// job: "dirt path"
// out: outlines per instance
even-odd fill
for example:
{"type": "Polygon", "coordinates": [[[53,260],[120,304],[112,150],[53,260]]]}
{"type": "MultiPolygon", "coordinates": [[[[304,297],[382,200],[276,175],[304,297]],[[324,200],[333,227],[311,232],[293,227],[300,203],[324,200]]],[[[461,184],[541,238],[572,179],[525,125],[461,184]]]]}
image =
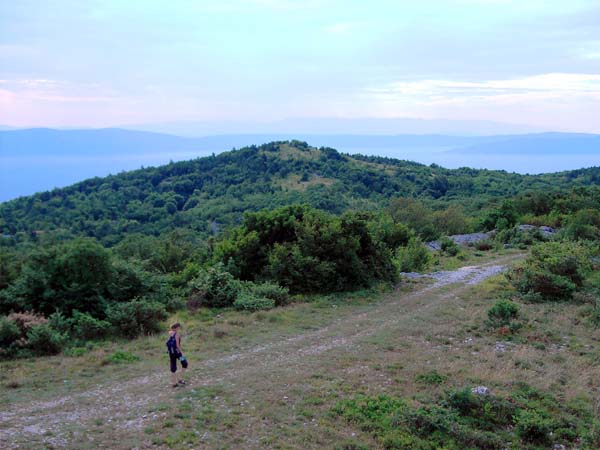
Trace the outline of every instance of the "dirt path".
{"type": "MultiPolygon", "coordinates": [[[[260,384],[264,377],[271,377],[270,390],[274,386],[282,389],[286,374],[296,373],[312,362],[318,364],[321,357],[332,350],[346,354],[374,334],[397,327],[411,316],[465,287],[478,283],[500,272],[517,257],[511,255],[483,265],[466,267],[453,271],[430,274],[434,282],[410,294],[393,293],[381,302],[359,313],[337,318],[325,327],[238,351],[204,361],[189,377],[193,387],[223,385],[244,387],[241,396],[253,389],[261,389],[260,384]],[[254,382],[255,386],[245,386],[254,382]]],[[[27,402],[12,405],[6,410],[0,412],[0,448],[81,448],[73,443],[85,441],[85,429],[103,423],[110,427],[112,436],[117,440],[119,435],[143,435],[143,430],[158,420],[164,420],[165,412],[148,413],[150,407],[162,401],[167,402],[173,400],[173,392],[164,389],[165,374],[161,372],[117,384],[107,383],[90,390],[56,398],[48,401],[27,402]]],[[[246,438],[251,442],[252,432],[246,438]]]]}

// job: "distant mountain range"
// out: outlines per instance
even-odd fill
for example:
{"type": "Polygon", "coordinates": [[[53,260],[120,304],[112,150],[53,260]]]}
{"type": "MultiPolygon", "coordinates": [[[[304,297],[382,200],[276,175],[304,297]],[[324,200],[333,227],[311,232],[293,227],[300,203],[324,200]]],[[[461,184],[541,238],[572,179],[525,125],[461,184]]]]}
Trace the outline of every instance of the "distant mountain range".
{"type": "Polygon", "coordinates": [[[345,153],[384,156],[453,168],[464,166],[479,168],[500,169],[522,173],[543,173],[600,165],[600,135],[564,133],[545,133],[517,135],[471,136],[455,136],[435,134],[405,134],[395,135],[274,133],[268,134],[239,134],[198,137],[185,137],[153,132],[109,128],[82,130],[29,129],[0,130],[0,201],[68,185],[86,178],[162,164],[173,161],[190,159],[250,145],[259,145],[266,142],[299,139],[317,147],[331,147],[345,153]]]}
{"type": "Polygon", "coordinates": [[[119,127],[133,130],[157,132],[192,137],[199,137],[213,135],[252,134],[337,135],[356,134],[367,135],[438,134],[456,136],[474,136],[534,133],[548,131],[531,126],[479,120],[460,120],[405,118],[289,118],[284,120],[250,122],[246,121],[207,121],[201,122],[183,121],[124,125],[119,127]]]}

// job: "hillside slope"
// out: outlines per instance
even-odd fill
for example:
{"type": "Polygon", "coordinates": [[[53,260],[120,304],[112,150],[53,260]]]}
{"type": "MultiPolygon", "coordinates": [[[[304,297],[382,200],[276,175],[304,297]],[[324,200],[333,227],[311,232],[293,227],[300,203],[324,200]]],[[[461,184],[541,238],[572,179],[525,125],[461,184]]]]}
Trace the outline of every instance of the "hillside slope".
{"type": "Polygon", "coordinates": [[[487,170],[450,169],[387,158],[343,155],[330,148],[313,148],[303,142],[291,141],[254,146],[198,159],[128,172],[102,178],[92,178],[68,187],[21,198],[0,204],[0,234],[10,234],[57,230],[72,235],[94,236],[111,244],[127,233],[138,232],[157,234],[178,227],[186,227],[209,234],[222,226],[237,223],[245,211],[296,203],[305,203],[335,213],[358,207],[366,209],[386,204],[389,198],[402,196],[461,203],[476,210],[491,198],[514,195],[529,190],[548,190],[600,184],[600,168],[594,168],[535,176],[487,170]]]}

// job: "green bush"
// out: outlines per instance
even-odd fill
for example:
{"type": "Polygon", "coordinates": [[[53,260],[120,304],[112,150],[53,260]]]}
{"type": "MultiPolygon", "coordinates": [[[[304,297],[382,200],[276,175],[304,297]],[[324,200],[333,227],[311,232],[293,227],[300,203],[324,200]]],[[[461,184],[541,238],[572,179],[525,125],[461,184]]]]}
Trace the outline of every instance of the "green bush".
{"type": "Polygon", "coordinates": [[[233,305],[236,309],[241,310],[252,311],[265,310],[272,309],[275,305],[275,301],[272,299],[264,297],[260,297],[250,292],[241,292],[235,300],[233,305]]]}
{"type": "Polygon", "coordinates": [[[106,362],[117,364],[125,364],[135,362],[140,360],[140,358],[132,353],[123,351],[117,351],[112,354],[106,358],[106,362]]]}
{"type": "Polygon", "coordinates": [[[517,433],[523,441],[536,444],[548,444],[550,440],[550,433],[553,431],[554,425],[553,421],[545,414],[539,411],[533,410],[520,410],[515,417],[515,428],[517,433]]]}
{"type": "Polygon", "coordinates": [[[240,283],[228,272],[224,268],[222,264],[218,264],[213,267],[201,271],[199,275],[190,282],[191,293],[189,297],[197,300],[200,306],[215,307],[225,307],[232,306],[241,288],[240,283]]]}
{"type": "Polygon", "coordinates": [[[431,385],[437,385],[442,384],[449,378],[445,375],[440,374],[435,370],[425,373],[419,374],[415,377],[415,381],[419,383],[431,385]]]}
{"type": "Polygon", "coordinates": [[[409,412],[406,416],[410,431],[421,436],[427,436],[434,433],[439,434],[444,434],[448,435],[453,429],[455,424],[459,422],[456,412],[447,409],[436,405],[432,405],[419,408],[409,412]]]}
{"type": "Polygon", "coordinates": [[[68,318],[62,313],[59,311],[54,312],[56,313],[51,314],[48,318],[48,323],[51,328],[59,332],[64,334],[71,335],[72,333],[72,320],[68,318]]]}
{"type": "Polygon", "coordinates": [[[113,280],[113,271],[110,252],[92,239],[77,239],[72,241],[34,251],[29,256],[18,277],[10,287],[12,294],[18,301],[20,310],[32,310],[48,315],[58,310],[69,316],[73,309],[89,313],[96,317],[101,317],[110,295],[109,291],[113,280]]]}
{"type": "Polygon", "coordinates": [[[414,232],[406,225],[402,223],[395,223],[390,215],[382,215],[370,223],[370,231],[375,239],[379,242],[383,243],[387,248],[393,251],[399,247],[407,246],[410,239],[414,236],[414,232]]]}
{"type": "Polygon", "coordinates": [[[525,249],[534,244],[546,241],[546,239],[537,228],[533,229],[527,229],[523,230],[518,227],[512,227],[514,228],[505,229],[498,232],[495,237],[495,241],[503,244],[507,244],[521,249],[525,249]]]}
{"type": "Polygon", "coordinates": [[[465,389],[455,390],[449,392],[445,401],[445,405],[457,411],[464,416],[469,416],[474,414],[478,410],[480,405],[479,398],[473,394],[469,388],[463,388],[465,389]]]}
{"type": "Polygon", "coordinates": [[[508,300],[498,300],[487,312],[488,317],[487,324],[493,328],[497,328],[510,325],[512,321],[517,319],[519,312],[519,308],[517,304],[508,300]]]}
{"type": "Polygon", "coordinates": [[[557,301],[570,300],[577,289],[577,285],[566,277],[554,274],[548,271],[536,270],[529,268],[524,268],[520,271],[517,267],[513,272],[514,278],[519,277],[519,282],[512,283],[522,295],[525,300],[532,302],[557,301]]]}
{"type": "Polygon", "coordinates": [[[113,327],[117,333],[123,336],[132,338],[144,334],[148,334],[160,331],[162,327],[161,324],[167,318],[167,314],[163,304],[156,302],[147,302],[143,300],[136,300],[131,302],[116,304],[111,305],[108,309],[107,314],[107,319],[113,327]]]}
{"type": "Polygon", "coordinates": [[[227,269],[238,278],[245,281],[270,280],[288,288],[293,293],[336,292],[370,287],[375,281],[392,282],[396,280],[396,270],[392,263],[391,251],[383,241],[377,241],[375,236],[378,232],[389,243],[404,239],[403,229],[378,231],[373,225],[373,214],[352,212],[337,217],[303,205],[291,205],[273,210],[246,214],[242,225],[230,231],[215,247],[215,259],[225,264],[227,269]]]}
{"type": "Polygon", "coordinates": [[[112,264],[113,273],[111,282],[109,287],[111,300],[121,302],[130,300],[134,298],[144,296],[150,292],[157,288],[158,280],[159,276],[144,270],[139,263],[136,263],[115,259],[112,264]]]}
{"type": "Polygon", "coordinates": [[[272,282],[265,282],[263,283],[250,283],[248,289],[251,294],[257,297],[261,297],[273,300],[276,307],[277,306],[283,306],[288,304],[290,300],[289,290],[286,288],[272,282]]]}
{"type": "Polygon", "coordinates": [[[427,270],[431,261],[431,255],[429,251],[418,238],[411,238],[406,247],[401,247],[397,249],[395,253],[394,262],[400,272],[421,272],[427,270]]]}
{"type": "Polygon", "coordinates": [[[458,244],[448,237],[444,237],[439,240],[441,252],[449,256],[456,256],[460,252],[460,248],[458,244]]]}
{"type": "Polygon", "coordinates": [[[15,322],[11,320],[7,317],[3,316],[4,317],[0,317],[0,354],[3,352],[7,352],[17,342],[21,336],[21,332],[19,328],[15,322]]]}
{"type": "Polygon", "coordinates": [[[487,212],[487,213],[481,221],[480,227],[488,231],[496,229],[496,230],[500,231],[512,228],[516,225],[518,217],[514,202],[511,200],[504,200],[498,207],[487,212]]]}
{"type": "Polygon", "coordinates": [[[562,231],[562,234],[565,238],[573,240],[583,240],[596,241],[600,239],[600,211],[592,209],[585,209],[577,212],[569,217],[562,231]]]}
{"type": "Polygon", "coordinates": [[[508,273],[508,278],[512,284],[521,295],[528,299],[537,299],[541,301],[570,300],[577,289],[581,288],[590,268],[590,259],[589,254],[585,247],[575,243],[563,242],[549,242],[533,246],[530,254],[522,265],[518,266],[508,273]]]}
{"type": "Polygon", "coordinates": [[[67,341],[67,336],[53,329],[47,323],[42,325],[36,325],[29,330],[27,334],[27,348],[31,349],[33,352],[39,355],[51,355],[59,353],[63,348],[67,341]]]}
{"type": "Polygon", "coordinates": [[[111,325],[108,321],[96,319],[87,313],[82,313],[76,310],[73,311],[72,326],[74,336],[80,339],[87,340],[102,339],[107,335],[110,329],[111,325]]]}

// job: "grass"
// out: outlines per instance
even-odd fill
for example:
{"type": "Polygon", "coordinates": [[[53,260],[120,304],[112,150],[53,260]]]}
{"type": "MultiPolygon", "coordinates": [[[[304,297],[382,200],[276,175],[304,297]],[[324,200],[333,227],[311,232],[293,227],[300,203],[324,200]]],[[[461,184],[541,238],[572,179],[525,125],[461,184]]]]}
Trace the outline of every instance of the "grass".
{"type": "MultiPolygon", "coordinates": [[[[474,286],[453,285],[419,294],[428,281],[405,282],[392,292],[371,291],[297,299],[295,304],[265,312],[245,313],[231,310],[216,312],[201,310],[194,314],[183,311],[170,319],[184,324],[182,345],[190,362],[189,387],[173,390],[168,387],[168,363],[164,346],[165,336],[152,336],[130,341],[106,342],[77,355],[4,362],[0,363],[0,403],[6,411],[33,402],[69,396],[75,404],[67,404],[65,411],[94,409],[94,397],[79,395],[96,389],[100,397],[105,391],[101,387],[127,385],[127,389],[100,399],[116,419],[110,423],[102,411],[80,418],[67,438],[73,447],[85,448],[89,435],[99,447],[126,448],[157,445],[166,448],[383,448],[381,438],[335,412],[340,401],[383,396],[400,400],[412,408],[440,405],[447,391],[484,384],[498,396],[509,396],[521,382],[543,393],[551,392],[560,405],[575,404],[598,417],[596,381],[600,376],[598,343],[600,332],[589,324],[587,304],[520,304],[520,313],[527,323],[511,337],[499,337],[484,326],[488,310],[502,292],[511,293],[501,275],[474,286]],[[140,357],[123,364],[101,364],[119,352],[140,357]],[[506,342],[507,351],[497,351],[497,342],[506,342]],[[153,377],[147,384],[134,382],[142,377],[153,377]],[[117,402],[124,397],[131,397],[131,402],[117,402]]],[[[515,252],[484,252],[484,256],[470,255],[465,264],[516,257],[515,252]]],[[[47,427],[55,436],[64,436],[65,424],[47,427]]]]}

